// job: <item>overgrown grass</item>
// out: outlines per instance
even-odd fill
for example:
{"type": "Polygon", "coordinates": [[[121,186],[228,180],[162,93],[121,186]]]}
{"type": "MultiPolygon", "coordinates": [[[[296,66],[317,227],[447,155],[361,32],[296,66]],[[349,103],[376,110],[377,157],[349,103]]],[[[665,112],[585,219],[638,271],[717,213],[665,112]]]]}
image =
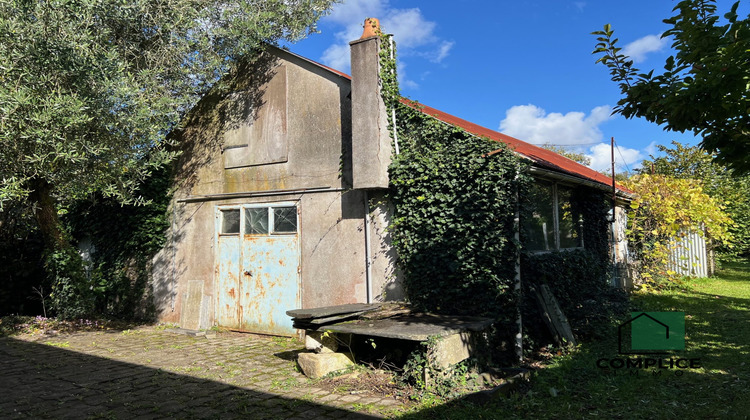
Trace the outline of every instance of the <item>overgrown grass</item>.
{"type": "Polygon", "coordinates": [[[637,294],[632,297],[633,311],[683,311],[686,315],[686,349],[672,354],[672,358],[699,358],[703,367],[696,369],[679,369],[682,375],[675,373],[678,369],[600,369],[596,360],[627,357],[618,354],[616,325],[612,326],[612,336],[599,341],[582,344],[577,352],[555,358],[548,366],[533,373],[530,386],[511,397],[498,399],[482,407],[461,401],[405,415],[404,418],[465,419],[545,418],[556,419],[581,418],[644,419],[746,419],[750,416],[750,294],[750,262],[728,264],[715,278],[686,281],[681,288],[645,294],[637,294]]]}

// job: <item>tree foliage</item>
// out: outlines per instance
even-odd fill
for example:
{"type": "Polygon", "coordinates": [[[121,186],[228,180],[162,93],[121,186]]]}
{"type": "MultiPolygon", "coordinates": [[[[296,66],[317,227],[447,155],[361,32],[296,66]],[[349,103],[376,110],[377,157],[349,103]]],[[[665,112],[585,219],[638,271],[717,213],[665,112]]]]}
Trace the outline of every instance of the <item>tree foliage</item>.
{"type": "Polygon", "coordinates": [[[92,191],[101,191],[108,196],[131,199],[131,193],[148,173],[174,156],[163,147],[165,136],[205,91],[218,80],[238,58],[251,53],[264,43],[284,38],[294,40],[306,35],[332,1],[233,1],[199,2],[192,0],[79,1],[73,2],[58,0],[41,2],[3,0],[0,4],[0,135],[0,202],[26,198],[41,184],[48,184],[52,194],[69,198],[81,197],[92,191]]]}
{"type": "Polygon", "coordinates": [[[727,243],[732,237],[728,230],[731,220],[717,201],[704,192],[703,185],[700,181],[692,179],[681,179],[668,176],[643,174],[634,176],[624,185],[636,193],[636,197],[631,203],[631,211],[629,217],[628,237],[637,257],[642,262],[641,273],[644,281],[654,281],[661,278],[671,280],[675,278],[676,273],[667,271],[666,266],[675,239],[687,231],[696,231],[706,236],[708,241],[719,243],[727,243]]]}
{"type": "Polygon", "coordinates": [[[597,61],[609,67],[612,80],[619,84],[623,96],[614,110],[627,118],[640,117],[664,126],[667,130],[680,132],[691,131],[704,138],[701,145],[707,152],[715,153],[718,160],[741,174],[750,173],[750,70],[750,17],[741,20],[738,14],[739,1],[724,15],[725,21],[720,20],[714,0],[683,0],[674,9],[676,15],[663,21],[671,26],[661,37],[671,37],[676,54],[666,59],[663,73],[654,75],[654,70],[643,73],[633,66],[633,61],[622,54],[610,24],[605,25],[603,30],[594,32],[599,42],[593,53],[601,56],[597,61]]]}
{"type": "Polygon", "coordinates": [[[650,173],[671,176],[676,178],[700,180],[703,186],[704,192],[716,200],[718,204],[724,206],[724,211],[734,222],[727,227],[732,239],[732,247],[723,246],[718,249],[724,257],[741,256],[750,256],[750,175],[738,176],[730,169],[716,162],[711,154],[696,146],[686,146],[676,142],[672,142],[672,148],[660,145],[656,148],[665,155],[658,157],[652,156],[648,159],[643,161],[640,173],[650,173]]]}
{"type": "Polygon", "coordinates": [[[568,150],[563,147],[550,144],[551,143],[546,143],[540,146],[543,148],[549,150],[583,165],[587,166],[591,164],[591,158],[582,153],[577,152],[572,150],[568,150]]]}
{"type": "Polygon", "coordinates": [[[32,208],[47,249],[47,272],[56,277],[77,263],[68,260],[76,259],[58,219],[59,204],[97,192],[125,203],[142,201],[134,192],[148,175],[174,158],[175,154],[168,146],[167,133],[174,129],[188,110],[242,58],[253,54],[267,43],[274,43],[281,39],[296,40],[308,34],[334,0],[237,0],[231,1],[153,0],[106,1],[96,0],[52,0],[46,1],[0,0],[0,212],[10,202],[27,204],[32,208]]]}

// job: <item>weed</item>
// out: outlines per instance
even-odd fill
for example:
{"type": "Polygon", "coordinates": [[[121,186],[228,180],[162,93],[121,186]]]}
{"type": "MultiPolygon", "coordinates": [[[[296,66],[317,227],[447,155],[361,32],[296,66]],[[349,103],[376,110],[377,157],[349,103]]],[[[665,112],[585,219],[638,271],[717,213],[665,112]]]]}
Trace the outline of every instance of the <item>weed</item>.
{"type": "Polygon", "coordinates": [[[68,348],[70,347],[70,343],[66,341],[64,342],[56,342],[48,341],[44,344],[54,347],[63,348],[68,348]]]}
{"type": "Polygon", "coordinates": [[[374,411],[374,404],[372,403],[362,404],[364,403],[355,403],[351,405],[351,409],[354,411],[361,412],[366,412],[370,413],[374,411]]]}
{"type": "Polygon", "coordinates": [[[299,385],[299,382],[295,378],[289,377],[283,380],[272,380],[271,385],[271,390],[279,389],[284,390],[289,390],[299,385]]]}

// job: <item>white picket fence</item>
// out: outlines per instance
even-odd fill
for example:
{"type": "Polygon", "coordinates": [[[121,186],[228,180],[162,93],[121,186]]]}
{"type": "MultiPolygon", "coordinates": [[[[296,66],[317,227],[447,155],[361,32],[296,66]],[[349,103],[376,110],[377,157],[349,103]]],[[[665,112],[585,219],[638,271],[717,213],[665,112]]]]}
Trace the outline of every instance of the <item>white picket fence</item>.
{"type": "Polygon", "coordinates": [[[668,269],[673,271],[683,276],[698,277],[708,277],[710,262],[705,239],[703,235],[697,231],[682,231],[674,240],[668,265],[668,269]]]}

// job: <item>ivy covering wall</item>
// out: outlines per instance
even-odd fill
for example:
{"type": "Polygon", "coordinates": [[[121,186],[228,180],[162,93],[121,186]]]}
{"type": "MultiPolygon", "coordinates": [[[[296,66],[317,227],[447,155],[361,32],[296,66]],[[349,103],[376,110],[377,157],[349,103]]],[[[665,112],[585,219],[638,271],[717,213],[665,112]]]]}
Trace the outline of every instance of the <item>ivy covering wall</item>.
{"type": "Polygon", "coordinates": [[[392,229],[407,296],[416,309],[440,313],[490,316],[509,319],[515,312],[515,266],[520,246],[514,240],[517,195],[529,178],[518,174],[523,162],[502,144],[486,139],[478,138],[403,104],[398,109],[398,135],[401,153],[395,157],[390,167],[391,191],[389,197],[395,209],[392,229]],[[486,154],[499,148],[500,152],[490,156],[486,154]]]}
{"type": "Polygon", "coordinates": [[[58,314],[67,317],[91,316],[149,320],[153,317],[153,305],[149,281],[152,257],[164,246],[170,221],[169,205],[171,198],[171,168],[163,168],[156,172],[141,185],[138,192],[148,205],[122,205],[115,200],[98,197],[77,202],[64,220],[70,227],[75,239],[90,241],[93,246],[90,261],[84,262],[87,269],[85,287],[74,285],[77,292],[58,305],[58,314]]]}
{"type": "Polygon", "coordinates": [[[473,135],[421,112],[418,103],[401,103],[395,73],[395,55],[390,52],[388,40],[384,38],[381,44],[381,73],[382,93],[389,115],[395,108],[397,127],[390,126],[392,134],[397,135],[400,153],[394,157],[389,172],[391,187],[388,197],[394,209],[391,229],[407,297],[416,310],[458,315],[490,316],[498,321],[500,340],[515,333],[513,325],[520,306],[524,315],[524,326],[536,342],[546,334],[529,286],[547,283],[568,316],[575,331],[582,336],[594,335],[627,308],[625,294],[608,287],[610,263],[607,214],[612,205],[603,191],[581,186],[570,188],[570,210],[582,219],[580,234],[586,247],[573,250],[534,253],[524,249],[524,234],[516,241],[516,214],[522,219],[532,218],[532,207],[528,199],[534,179],[528,175],[527,162],[503,144],[473,135]],[[520,296],[514,291],[519,257],[524,287],[520,296]]]}
{"type": "MultiPolygon", "coordinates": [[[[608,283],[612,273],[609,239],[611,234],[611,226],[607,217],[611,209],[611,199],[607,193],[588,187],[580,186],[572,189],[570,197],[571,212],[582,217],[581,232],[584,246],[579,248],[548,252],[523,252],[521,269],[524,294],[523,314],[525,331],[537,343],[548,337],[531,289],[547,283],[577,336],[581,338],[600,336],[611,332],[611,323],[627,310],[626,294],[622,290],[611,288],[608,283]]],[[[532,212],[533,205],[528,200],[529,196],[522,196],[522,222],[533,217],[532,212]]],[[[527,242],[522,229],[522,243],[527,242]]]]}

